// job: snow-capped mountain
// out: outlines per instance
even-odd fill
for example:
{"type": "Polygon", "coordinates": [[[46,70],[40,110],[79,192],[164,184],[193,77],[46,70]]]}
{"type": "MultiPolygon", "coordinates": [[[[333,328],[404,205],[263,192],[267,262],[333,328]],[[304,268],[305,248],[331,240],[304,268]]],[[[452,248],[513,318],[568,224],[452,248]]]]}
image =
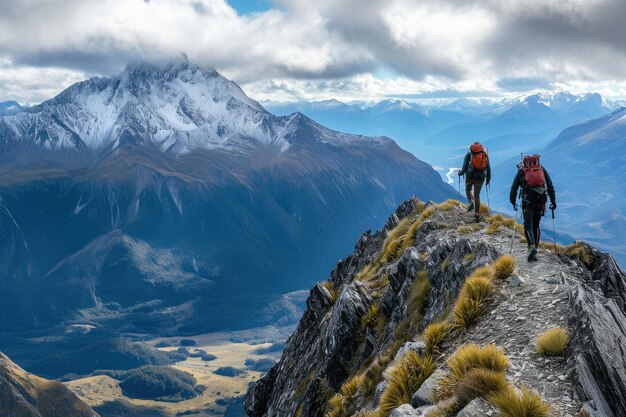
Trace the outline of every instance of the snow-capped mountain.
{"type": "MultiPolygon", "coordinates": [[[[388,138],[353,135],[331,130],[299,113],[279,117],[271,114],[215,71],[204,70],[188,62],[162,65],[132,64],[116,77],[91,79],[72,86],[56,97],[16,115],[0,117],[0,259],[0,336],[46,328],[53,336],[64,323],[80,321],[118,331],[167,334],[179,334],[257,325],[280,319],[280,311],[273,311],[271,318],[261,312],[281,294],[309,286],[350,250],[355,235],[381,225],[390,209],[414,193],[426,199],[443,200],[455,195],[430,166],[404,151],[388,138]]],[[[20,339],[21,349],[9,352],[19,362],[29,349],[29,357],[44,367],[53,347],[20,339]]],[[[71,360],[55,370],[72,371],[71,360]]]]}
{"type": "MultiPolygon", "coordinates": [[[[261,147],[279,152],[287,149],[290,144],[285,138],[293,129],[293,118],[277,118],[270,114],[258,103],[246,96],[239,86],[212,70],[204,70],[192,63],[184,61],[174,64],[160,65],[144,63],[130,64],[120,75],[110,78],[95,77],[72,86],[54,98],[11,117],[4,117],[0,123],[3,145],[0,149],[0,156],[7,156],[14,147],[22,148],[26,145],[41,146],[49,150],[73,150],[97,152],[114,150],[129,141],[140,141],[157,145],[161,151],[182,155],[196,149],[227,149],[251,147],[261,147]]],[[[351,136],[323,135],[324,139],[339,145],[351,143],[351,136]]]]}

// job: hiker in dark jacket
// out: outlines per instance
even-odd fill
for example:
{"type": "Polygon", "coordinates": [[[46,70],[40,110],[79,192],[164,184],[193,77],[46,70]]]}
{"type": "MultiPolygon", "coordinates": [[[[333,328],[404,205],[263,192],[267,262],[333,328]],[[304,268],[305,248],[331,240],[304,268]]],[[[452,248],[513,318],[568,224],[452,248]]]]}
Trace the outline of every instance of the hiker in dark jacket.
{"type": "Polygon", "coordinates": [[[510,191],[510,201],[517,212],[518,206],[516,201],[518,190],[521,189],[520,196],[522,203],[522,210],[524,222],[524,227],[529,253],[527,259],[530,262],[538,261],[536,256],[540,241],[541,234],[540,227],[540,222],[545,213],[547,199],[548,195],[551,203],[549,207],[552,210],[556,209],[555,191],[552,180],[546,169],[540,165],[538,155],[526,156],[523,161],[519,166],[518,172],[513,181],[510,191]],[[537,182],[534,187],[529,186],[529,181],[537,182]],[[536,165],[532,165],[536,159],[536,165]]]}
{"type": "Polygon", "coordinates": [[[468,212],[474,210],[474,215],[477,223],[480,219],[479,213],[480,209],[480,193],[485,180],[488,188],[491,178],[491,169],[489,159],[486,152],[480,142],[476,142],[470,146],[470,150],[465,157],[463,162],[462,169],[457,172],[459,176],[465,175],[466,194],[468,202],[468,212]]]}

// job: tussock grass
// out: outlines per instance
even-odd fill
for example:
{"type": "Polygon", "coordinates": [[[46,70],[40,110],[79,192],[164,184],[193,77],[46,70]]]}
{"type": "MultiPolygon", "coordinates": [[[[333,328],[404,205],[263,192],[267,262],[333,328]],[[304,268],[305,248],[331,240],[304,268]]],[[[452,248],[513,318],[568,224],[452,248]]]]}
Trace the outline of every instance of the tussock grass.
{"type": "Polygon", "coordinates": [[[333,303],[337,300],[338,296],[338,290],[335,285],[331,282],[329,281],[324,281],[326,282],[322,282],[322,284],[329,292],[331,296],[333,303]]]}
{"type": "Polygon", "coordinates": [[[395,365],[387,371],[386,376],[388,384],[381,397],[378,410],[381,417],[387,417],[391,411],[403,404],[410,403],[411,396],[435,370],[436,366],[432,356],[421,356],[413,351],[409,350],[403,358],[395,365]]]}
{"type": "Polygon", "coordinates": [[[422,318],[423,313],[427,305],[428,296],[432,287],[428,278],[426,270],[419,270],[409,289],[406,300],[407,308],[407,317],[413,325],[418,325],[422,318]]]}
{"type": "Polygon", "coordinates": [[[562,245],[557,243],[556,246],[554,243],[544,242],[540,242],[540,247],[544,248],[544,249],[558,253],[565,253],[566,251],[566,247],[562,245]]]}
{"type": "Polygon", "coordinates": [[[489,215],[490,213],[490,211],[488,205],[482,202],[481,202],[480,206],[479,213],[483,215],[489,215]]]}
{"type": "Polygon", "coordinates": [[[340,394],[345,398],[350,398],[356,395],[362,378],[359,374],[349,379],[341,386],[340,390],[340,394]]]}
{"type": "Polygon", "coordinates": [[[565,253],[569,258],[577,259],[583,263],[587,268],[591,268],[593,261],[593,255],[587,246],[586,246],[580,242],[575,242],[565,247],[565,253]]]}
{"type": "Polygon", "coordinates": [[[470,225],[464,225],[460,226],[457,228],[457,232],[461,234],[468,234],[473,233],[481,229],[483,225],[477,224],[472,224],[470,225]]]}
{"type": "Polygon", "coordinates": [[[505,354],[493,344],[488,345],[481,347],[475,344],[469,344],[459,348],[451,357],[448,361],[448,365],[452,375],[457,381],[467,374],[470,370],[477,369],[484,369],[504,373],[508,367],[509,361],[505,354]]]}
{"type": "Polygon", "coordinates": [[[481,398],[486,399],[490,396],[508,388],[504,372],[500,372],[486,369],[473,369],[464,375],[464,376],[456,385],[454,392],[455,396],[453,400],[458,411],[463,408],[473,400],[477,398],[481,398]]]}
{"type": "Polygon", "coordinates": [[[302,409],[303,407],[301,403],[296,410],[294,414],[294,417],[300,417],[302,413],[302,409]]]}
{"type": "Polygon", "coordinates": [[[380,307],[378,303],[373,303],[362,317],[361,320],[361,330],[364,331],[368,327],[375,327],[376,323],[377,323],[380,311],[380,307]]]}
{"type": "Polygon", "coordinates": [[[493,267],[494,266],[487,266],[479,267],[472,272],[471,277],[483,277],[488,279],[492,279],[495,275],[495,271],[493,267]]]}
{"type": "Polygon", "coordinates": [[[473,253],[474,252],[466,254],[463,258],[463,262],[466,263],[471,263],[475,258],[475,254],[473,253]]]}
{"type": "Polygon", "coordinates": [[[443,321],[432,323],[426,327],[422,333],[422,336],[426,345],[426,352],[430,354],[437,353],[442,344],[450,334],[453,327],[450,323],[443,321]]]}
{"type": "Polygon", "coordinates": [[[502,417],[551,417],[551,410],[549,405],[543,401],[541,397],[536,393],[524,387],[519,392],[513,387],[508,388],[490,396],[489,401],[497,407],[502,417]]]}
{"type": "Polygon", "coordinates": [[[465,283],[459,294],[453,309],[454,323],[456,327],[467,328],[474,324],[477,320],[484,312],[487,303],[493,291],[493,284],[490,279],[480,276],[471,276],[465,283]]]}
{"type": "Polygon", "coordinates": [[[359,392],[365,396],[371,395],[375,390],[378,383],[382,381],[383,377],[383,372],[384,370],[392,360],[392,356],[383,354],[374,359],[374,360],[363,373],[361,379],[360,378],[358,388],[359,392]]]}
{"type": "Polygon", "coordinates": [[[359,386],[361,385],[362,377],[361,375],[357,375],[344,382],[340,389],[339,393],[335,394],[329,401],[327,405],[327,412],[325,413],[325,417],[350,417],[354,412],[354,398],[358,392],[359,386]]]}
{"type": "Polygon", "coordinates": [[[471,344],[460,347],[448,360],[448,366],[450,370],[450,374],[440,380],[435,391],[436,400],[449,399],[455,396],[459,387],[465,389],[464,393],[467,397],[473,392],[480,390],[487,390],[499,385],[500,380],[504,378],[504,374],[508,366],[508,359],[494,344],[481,347],[475,344],[471,344]],[[501,378],[492,374],[502,374],[501,378]],[[474,372],[480,370],[489,372],[474,372]]]}
{"type": "Polygon", "coordinates": [[[494,234],[500,231],[501,229],[501,224],[497,223],[493,223],[488,226],[485,233],[488,235],[494,234]]]}
{"type": "Polygon", "coordinates": [[[544,356],[562,356],[569,341],[569,335],[565,330],[559,327],[555,327],[545,332],[537,338],[536,342],[537,346],[537,353],[544,356]]]}
{"type": "Polygon", "coordinates": [[[515,269],[516,261],[514,257],[507,255],[505,255],[500,257],[493,263],[493,267],[495,271],[495,279],[505,279],[512,275],[515,269]]]}

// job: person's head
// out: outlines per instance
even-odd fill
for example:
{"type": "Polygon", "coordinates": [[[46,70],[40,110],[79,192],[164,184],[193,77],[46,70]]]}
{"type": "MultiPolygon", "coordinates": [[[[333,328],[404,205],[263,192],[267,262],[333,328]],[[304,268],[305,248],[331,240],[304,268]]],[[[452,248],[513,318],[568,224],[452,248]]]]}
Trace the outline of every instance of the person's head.
{"type": "Polygon", "coordinates": [[[483,147],[480,143],[479,141],[475,141],[470,147],[470,151],[474,153],[478,153],[483,151],[483,147]]]}

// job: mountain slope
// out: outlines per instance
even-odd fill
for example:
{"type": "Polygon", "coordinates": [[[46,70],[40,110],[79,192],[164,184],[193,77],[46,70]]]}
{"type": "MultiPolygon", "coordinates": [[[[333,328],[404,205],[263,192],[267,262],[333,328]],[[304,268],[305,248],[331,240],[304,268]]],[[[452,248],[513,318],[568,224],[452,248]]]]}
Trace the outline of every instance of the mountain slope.
{"type": "Polygon", "coordinates": [[[0,353],[0,417],[7,417],[99,417],[96,413],[80,400],[67,388],[60,382],[48,381],[26,372],[15,364],[4,354],[0,353]]]}
{"type": "MultiPolygon", "coordinates": [[[[611,257],[579,242],[565,250],[569,257],[542,250],[536,263],[525,262],[526,247],[515,230],[504,226],[501,216],[475,226],[470,215],[455,202],[427,206],[415,198],[400,205],[383,230],[362,235],[351,255],[338,263],[326,283],[316,285],[310,293],[306,312],[286,345],[280,362],[247,392],[246,411],[250,417],[296,415],[304,417],[329,415],[406,416],[421,417],[434,410],[440,415],[454,415],[465,407],[486,407],[473,415],[492,415],[498,406],[474,399],[490,397],[478,380],[462,373],[463,366],[474,367],[469,350],[487,352],[490,344],[500,350],[493,355],[505,361],[502,371],[508,378],[502,383],[535,390],[557,415],[575,415],[582,409],[595,416],[614,417],[626,413],[626,359],[619,347],[626,341],[624,293],[626,277],[611,257]],[[537,356],[535,338],[555,326],[565,329],[572,338],[561,359],[537,356]],[[509,271],[500,255],[510,253],[516,262],[509,271]],[[437,386],[441,387],[438,400],[431,393],[437,386]],[[461,362],[459,351],[467,354],[461,362]]],[[[496,364],[474,366],[496,370],[496,364]]],[[[516,389],[509,385],[509,393],[516,389]]]]}
{"type": "MultiPolygon", "coordinates": [[[[610,251],[620,262],[626,262],[626,247],[622,237],[626,231],[626,214],[624,197],[621,192],[626,178],[626,110],[622,108],[602,117],[566,129],[544,147],[533,150],[542,155],[543,163],[553,179],[557,192],[558,209],[556,213],[559,231],[585,240],[604,250],[610,251]]],[[[494,172],[502,173],[499,178],[494,177],[493,203],[499,208],[508,209],[508,188],[515,172],[515,161],[509,161],[505,166],[499,167],[494,172]]]]}
{"type": "MultiPolygon", "coordinates": [[[[145,64],[130,65],[119,77],[96,78],[74,85],[53,99],[17,115],[0,118],[0,235],[5,243],[0,249],[0,311],[2,332],[59,335],[67,324],[90,324],[118,332],[184,334],[263,324],[272,319],[258,312],[283,294],[306,286],[328,270],[360,230],[379,226],[389,209],[417,190],[432,200],[442,200],[454,194],[433,169],[385,138],[350,135],[328,129],[300,114],[276,118],[218,74],[185,62],[160,66],[145,64]]],[[[59,346],[26,343],[38,352],[27,353],[16,348],[8,352],[16,359],[46,363],[44,355],[59,346]]]]}

